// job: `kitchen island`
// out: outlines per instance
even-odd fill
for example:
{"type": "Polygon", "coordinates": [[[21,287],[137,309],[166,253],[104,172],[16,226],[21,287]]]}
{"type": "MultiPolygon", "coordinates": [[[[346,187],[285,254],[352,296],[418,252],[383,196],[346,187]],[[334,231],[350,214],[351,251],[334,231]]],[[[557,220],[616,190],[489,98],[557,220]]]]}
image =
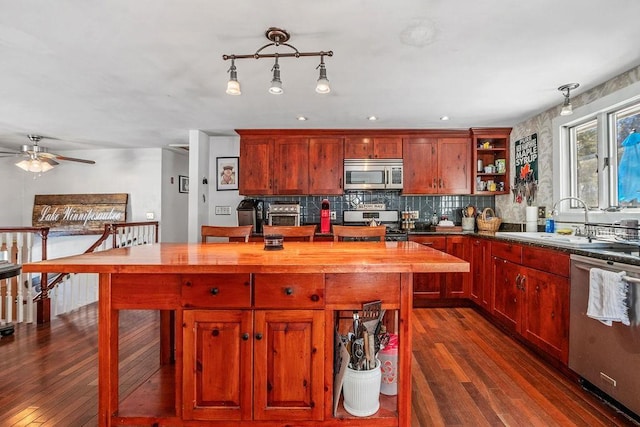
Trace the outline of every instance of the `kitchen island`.
{"type": "Polygon", "coordinates": [[[160,244],[116,249],[23,265],[24,272],[99,273],[99,425],[157,425],[214,426],[247,425],[278,426],[283,424],[304,426],[335,425],[409,426],[411,417],[411,322],[413,273],[470,271],[468,262],[412,242],[285,242],[283,250],[266,251],[260,243],[160,244]],[[399,335],[398,374],[398,396],[381,396],[381,408],[375,415],[365,418],[352,417],[342,408],[339,393],[334,393],[334,341],[336,332],[347,333],[344,313],[360,310],[363,303],[379,299],[387,311],[386,324],[399,335]],[[157,372],[127,396],[120,396],[119,384],[127,374],[118,370],[118,332],[119,310],[158,309],[162,314],[159,327],[161,347],[157,372]]]}

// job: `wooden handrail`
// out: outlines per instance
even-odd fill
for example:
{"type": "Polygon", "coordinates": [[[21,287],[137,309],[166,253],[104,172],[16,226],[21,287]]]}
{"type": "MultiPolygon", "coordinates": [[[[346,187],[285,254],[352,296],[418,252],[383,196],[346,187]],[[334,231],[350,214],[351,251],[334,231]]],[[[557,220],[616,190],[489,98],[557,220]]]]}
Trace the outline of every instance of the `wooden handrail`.
{"type": "MultiPolygon", "coordinates": [[[[103,232],[100,236],[88,249],[84,251],[84,254],[94,252],[102,243],[108,239],[110,235],[113,237],[112,245],[113,249],[117,247],[117,230],[126,227],[146,226],[153,225],[155,229],[155,243],[158,243],[159,222],[155,221],[145,221],[143,222],[122,222],[105,224],[103,232]]],[[[53,288],[61,282],[69,273],[59,273],[50,283],[46,284],[46,281],[41,281],[41,289],[47,291],[53,288]],[[42,285],[44,283],[47,285],[42,285]]],[[[42,292],[34,297],[34,301],[43,298],[42,292]]]]}

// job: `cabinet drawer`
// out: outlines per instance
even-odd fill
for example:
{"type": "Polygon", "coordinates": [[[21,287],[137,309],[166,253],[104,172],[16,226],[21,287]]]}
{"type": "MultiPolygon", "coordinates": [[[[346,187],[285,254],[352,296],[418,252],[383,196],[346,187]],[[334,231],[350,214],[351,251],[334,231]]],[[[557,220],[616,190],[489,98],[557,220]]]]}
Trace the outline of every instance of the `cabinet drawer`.
{"type": "Polygon", "coordinates": [[[255,274],[254,279],[254,293],[255,297],[254,304],[255,308],[323,308],[325,303],[324,290],[324,274],[255,274]]]}
{"type": "Polygon", "coordinates": [[[523,251],[523,257],[522,264],[535,269],[547,272],[566,277],[569,277],[570,273],[570,256],[567,254],[556,250],[532,247],[525,247],[523,251]]]}
{"type": "Polygon", "coordinates": [[[408,239],[409,241],[413,241],[430,247],[437,250],[444,251],[446,250],[446,236],[431,236],[411,235],[408,239]]]}
{"type": "Polygon", "coordinates": [[[363,303],[377,300],[381,300],[383,304],[395,305],[396,307],[400,302],[400,274],[396,273],[387,273],[381,274],[375,273],[344,273],[340,274],[327,274],[326,281],[327,304],[348,304],[358,306],[363,303]]]}
{"type": "Polygon", "coordinates": [[[182,307],[225,308],[237,308],[250,307],[251,303],[251,293],[250,278],[249,274],[207,274],[203,275],[184,276],[182,282],[182,307]]]}
{"type": "Polygon", "coordinates": [[[518,244],[512,243],[497,242],[493,241],[491,245],[491,252],[493,256],[511,261],[515,263],[520,264],[522,260],[522,246],[518,244]]]}

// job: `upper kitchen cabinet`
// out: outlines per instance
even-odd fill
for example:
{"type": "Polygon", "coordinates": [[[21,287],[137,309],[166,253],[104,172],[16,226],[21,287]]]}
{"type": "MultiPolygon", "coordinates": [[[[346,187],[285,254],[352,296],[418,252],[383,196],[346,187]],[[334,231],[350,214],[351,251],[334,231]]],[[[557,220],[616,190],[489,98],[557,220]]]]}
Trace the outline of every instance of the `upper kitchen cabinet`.
{"type": "Polygon", "coordinates": [[[240,145],[239,172],[239,178],[238,183],[239,189],[239,193],[243,195],[269,195],[274,194],[272,169],[273,149],[273,139],[265,137],[242,137],[240,145]]]}
{"type": "Polygon", "coordinates": [[[402,137],[361,137],[355,136],[345,138],[344,153],[344,159],[397,159],[402,158],[402,137]]]}
{"type": "Polygon", "coordinates": [[[343,138],[311,138],[309,141],[309,194],[316,195],[343,195],[343,138]]]}
{"type": "Polygon", "coordinates": [[[471,190],[471,181],[470,166],[471,160],[470,141],[468,137],[457,136],[437,137],[410,137],[403,140],[404,180],[403,194],[469,194],[471,190]]]}
{"type": "Polygon", "coordinates": [[[307,138],[275,138],[274,143],[273,174],[273,186],[274,190],[273,194],[282,195],[304,195],[309,194],[309,142],[307,138]]]}
{"type": "Polygon", "coordinates": [[[473,186],[474,190],[474,194],[484,194],[488,195],[503,194],[508,194],[510,191],[509,168],[509,152],[511,128],[472,128],[473,164],[475,172],[473,186]]]}

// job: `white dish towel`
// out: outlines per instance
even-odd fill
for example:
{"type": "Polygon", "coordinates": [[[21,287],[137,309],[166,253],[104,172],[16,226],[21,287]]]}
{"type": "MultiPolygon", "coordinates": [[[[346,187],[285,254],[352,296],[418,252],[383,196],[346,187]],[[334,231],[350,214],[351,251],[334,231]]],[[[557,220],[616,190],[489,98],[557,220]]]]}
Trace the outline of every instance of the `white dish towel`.
{"type": "Polygon", "coordinates": [[[617,321],[621,322],[625,325],[630,325],[627,301],[628,284],[624,277],[626,272],[613,272],[593,267],[590,271],[589,296],[588,301],[587,316],[600,321],[605,325],[612,326],[612,321],[617,321]]]}

